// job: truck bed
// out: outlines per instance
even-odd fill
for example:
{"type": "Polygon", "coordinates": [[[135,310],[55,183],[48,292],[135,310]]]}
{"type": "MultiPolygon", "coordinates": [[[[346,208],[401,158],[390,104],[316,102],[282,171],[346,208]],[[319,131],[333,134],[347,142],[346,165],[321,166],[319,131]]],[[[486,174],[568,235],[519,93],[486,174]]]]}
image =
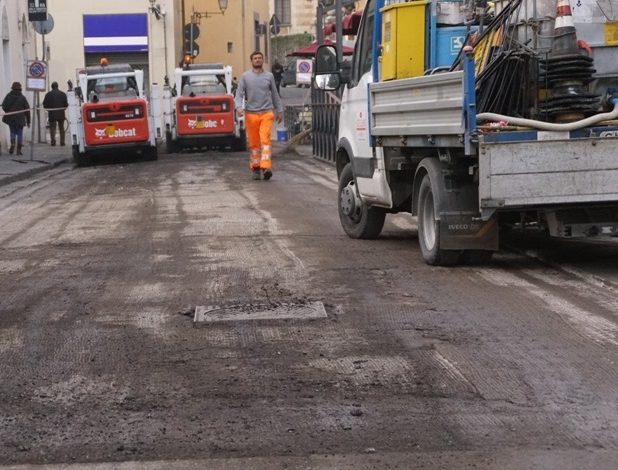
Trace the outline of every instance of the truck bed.
{"type": "Polygon", "coordinates": [[[380,82],[370,84],[371,133],[384,146],[461,146],[460,137],[465,131],[462,115],[464,90],[463,85],[464,78],[463,71],[457,71],[427,76],[380,82]],[[402,137],[407,138],[403,142],[402,137]]]}
{"type": "MultiPolygon", "coordinates": [[[[613,125],[598,125],[594,127],[568,132],[546,132],[534,130],[500,130],[479,136],[478,150],[479,172],[479,202],[482,216],[486,220],[497,210],[556,206],[570,204],[618,203],[618,127],[613,125]]],[[[464,76],[462,71],[373,83],[370,87],[371,132],[378,146],[435,148],[446,147],[463,147],[463,137],[466,131],[464,121],[464,76]]]]}
{"type": "MultiPolygon", "coordinates": [[[[585,204],[618,201],[618,138],[594,136],[594,131],[588,130],[593,136],[578,138],[567,133],[555,132],[527,132],[527,140],[500,141],[500,135],[487,136],[493,140],[488,142],[481,139],[479,155],[479,192],[480,206],[484,215],[490,215],[494,210],[535,206],[548,206],[566,204],[585,204]],[[531,139],[536,134],[537,140],[531,139]]],[[[518,133],[510,133],[509,138],[514,139],[518,133]]]]}

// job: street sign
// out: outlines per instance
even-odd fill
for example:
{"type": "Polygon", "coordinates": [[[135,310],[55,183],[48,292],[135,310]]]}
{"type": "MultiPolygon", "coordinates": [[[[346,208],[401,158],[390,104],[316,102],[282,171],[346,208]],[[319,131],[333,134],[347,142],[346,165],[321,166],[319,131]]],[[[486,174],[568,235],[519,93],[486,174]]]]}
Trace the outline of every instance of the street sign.
{"type": "Polygon", "coordinates": [[[313,59],[298,59],[296,65],[296,85],[305,84],[311,84],[311,79],[313,67],[313,59]]]}
{"type": "Polygon", "coordinates": [[[273,14],[269,22],[271,32],[273,35],[277,35],[280,33],[281,27],[281,22],[276,15],[277,14],[273,14]]]}
{"type": "Polygon", "coordinates": [[[29,91],[46,91],[46,75],[47,65],[45,61],[37,60],[28,60],[26,74],[26,89],[29,91]]]}
{"type": "Polygon", "coordinates": [[[33,21],[32,24],[33,28],[38,34],[45,35],[50,33],[53,29],[54,25],[54,21],[52,16],[49,12],[47,15],[47,19],[43,21],[33,21]]]}
{"type": "Polygon", "coordinates": [[[45,21],[47,18],[47,0],[28,0],[28,21],[45,21]]]}

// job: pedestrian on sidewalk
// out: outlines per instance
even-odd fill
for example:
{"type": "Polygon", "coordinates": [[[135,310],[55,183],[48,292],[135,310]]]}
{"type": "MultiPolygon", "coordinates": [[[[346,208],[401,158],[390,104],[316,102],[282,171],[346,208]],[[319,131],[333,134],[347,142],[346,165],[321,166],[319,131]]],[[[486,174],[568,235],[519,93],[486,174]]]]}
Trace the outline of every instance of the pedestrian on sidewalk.
{"type": "Polygon", "coordinates": [[[61,146],[65,146],[65,110],[68,106],[67,95],[58,88],[58,83],[54,81],[51,85],[52,89],[48,92],[46,94],[43,101],[43,106],[48,112],[48,117],[50,132],[51,145],[56,146],[56,127],[59,131],[60,143],[61,146]]]}
{"type": "Polygon", "coordinates": [[[22,93],[22,87],[20,82],[13,82],[11,90],[5,97],[1,105],[2,109],[5,113],[12,113],[3,115],[2,121],[8,125],[10,130],[10,144],[9,153],[12,154],[17,149],[16,155],[22,155],[23,137],[23,129],[26,125],[30,127],[31,118],[29,104],[26,98],[22,93]]]}
{"type": "Polygon", "coordinates": [[[264,58],[262,52],[256,51],[250,55],[252,69],[242,73],[235,98],[235,107],[240,116],[245,115],[245,121],[247,137],[250,154],[250,168],[253,174],[253,179],[259,180],[262,176],[266,181],[272,177],[272,163],[271,159],[272,153],[271,139],[273,122],[276,118],[277,122],[282,122],[283,106],[272,73],[263,69],[264,58]]]}
{"type": "Polygon", "coordinates": [[[280,95],[280,86],[282,79],[283,72],[284,70],[282,65],[276,58],[271,69],[272,72],[274,77],[277,90],[277,91],[280,95]]]}

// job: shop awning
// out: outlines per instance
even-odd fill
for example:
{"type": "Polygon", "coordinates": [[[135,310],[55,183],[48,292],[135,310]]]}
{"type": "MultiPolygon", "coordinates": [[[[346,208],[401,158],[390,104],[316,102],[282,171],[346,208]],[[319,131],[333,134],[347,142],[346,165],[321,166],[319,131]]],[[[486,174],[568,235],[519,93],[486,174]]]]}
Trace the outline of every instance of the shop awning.
{"type": "Polygon", "coordinates": [[[147,14],[101,14],[99,15],[84,15],[83,20],[84,42],[84,50],[86,53],[109,52],[143,52],[148,51],[148,37],[147,14]]]}
{"type": "MultiPolygon", "coordinates": [[[[286,55],[289,56],[313,57],[317,50],[318,45],[316,40],[309,45],[305,47],[296,50],[286,55]]],[[[343,55],[352,55],[354,50],[352,47],[344,46],[342,50],[343,55]]],[[[323,44],[328,45],[336,45],[333,41],[326,39],[323,44]]]]}
{"type": "MultiPolygon", "coordinates": [[[[346,15],[342,18],[342,35],[356,35],[359,27],[362,16],[363,11],[357,11],[350,14],[346,15]]],[[[324,27],[323,29],[325,37],[336,32],[336,27],[335,22],[329,22],[324,27]]]]}

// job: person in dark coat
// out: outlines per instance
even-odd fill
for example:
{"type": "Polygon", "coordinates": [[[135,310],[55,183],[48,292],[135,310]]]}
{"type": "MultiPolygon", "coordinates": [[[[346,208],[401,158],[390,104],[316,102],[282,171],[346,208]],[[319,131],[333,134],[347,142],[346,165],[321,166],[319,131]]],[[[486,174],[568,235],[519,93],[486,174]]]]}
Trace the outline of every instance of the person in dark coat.
{"type": "Polygon", "coordinates": [[[282,79],[283,71],[284,71],[283,67],[279,61],[275,60],[274,64],[272,66],[271,70],[274,77],[277,90],[278,93],[280,93],[280,86],[282,79]]]}
{"type": "Polygon", "coordinates": [[[43,108],[48,109],[48,118],[50,131],[51,145],[56,146],[56,128],[58,128],[60,137],[60,145],[65,146],[65,110],[68,106],[67,95],[58,88],[58,83],[54,81],[51,85],[52,90],[49,91],[45,96],[43,102],[43,108]]]}
{"type": "Polygon", "coordinates": [[[23,135],[23,129],[25,125],[30,126],[31,118],[28,101],[22,93],[22,87],[20,82],[14,82],[9,93],[5,97],[1,105],[3,112],[12,114],[5,114],[1,120],[9,126],[10,132],[10,144],[9,153],[13,154],[17,143],[17,155],[22,155],[23,135]]]}

